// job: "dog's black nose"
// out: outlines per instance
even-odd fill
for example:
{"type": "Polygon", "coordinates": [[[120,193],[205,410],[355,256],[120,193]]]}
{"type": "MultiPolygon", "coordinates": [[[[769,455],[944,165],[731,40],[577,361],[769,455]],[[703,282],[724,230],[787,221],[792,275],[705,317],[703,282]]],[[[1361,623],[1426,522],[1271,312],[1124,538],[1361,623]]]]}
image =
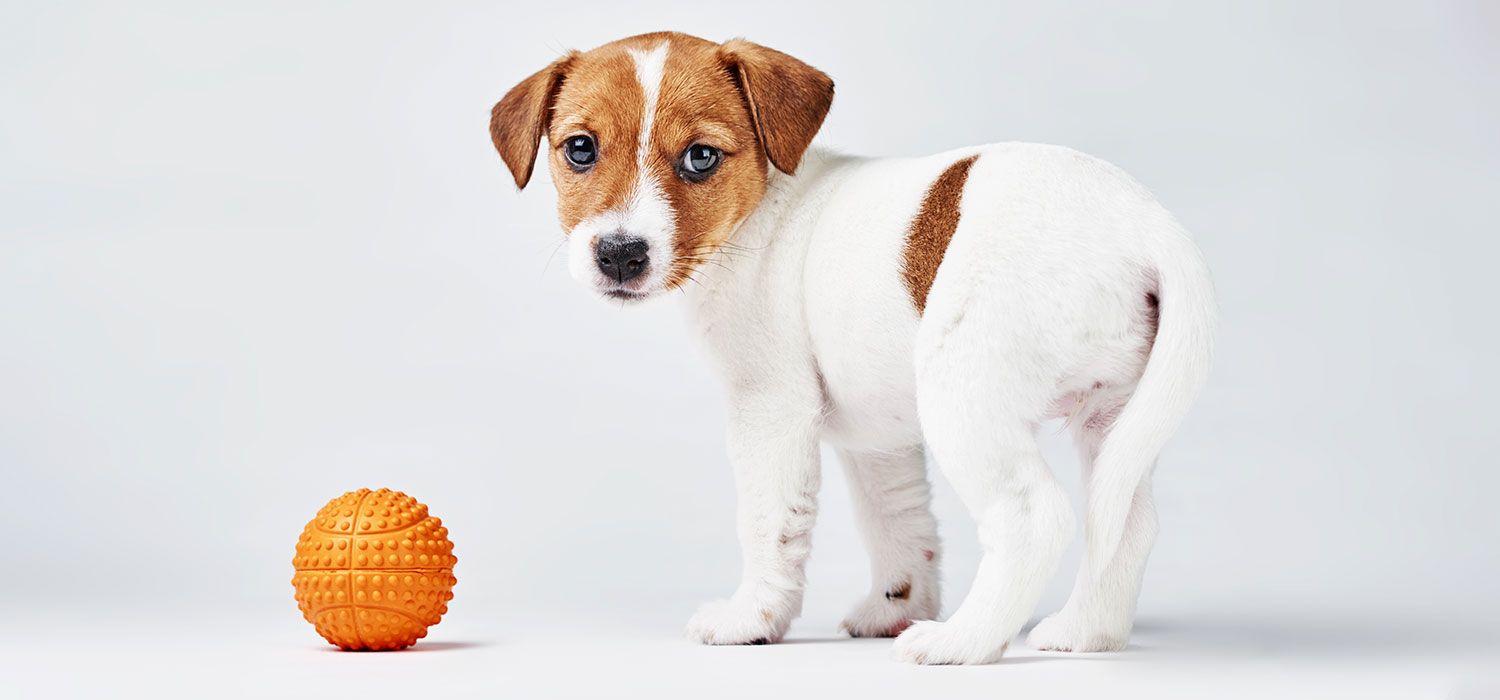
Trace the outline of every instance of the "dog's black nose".
{"type": "Polygon", "coordinates": [[[596,245],[595,251],[598,268],[606,276],[622,283],[639,276],[645,269],[649,260],[648,254],[649,244],[642,239],[616,234],[600,238],[596,245]]]}

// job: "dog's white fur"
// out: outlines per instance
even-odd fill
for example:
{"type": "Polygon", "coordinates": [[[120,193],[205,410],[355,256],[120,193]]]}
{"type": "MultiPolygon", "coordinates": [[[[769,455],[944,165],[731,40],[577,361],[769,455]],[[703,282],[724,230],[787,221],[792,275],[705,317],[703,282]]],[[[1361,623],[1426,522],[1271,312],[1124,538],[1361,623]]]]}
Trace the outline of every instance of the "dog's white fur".
{"type": "MultiPolygon", "coordinates": [[[[799,611],[820,479],[819,441],[836,446],[849,477],[872,566],[873,589],[843,624],[853,635],[889,634],[937,615],[939,547],[924,466],[930,454],[978,522],[983,555],[970,595],[946,622],[922,621],[899,634],[893,654],[918,664],[994,662],[1029,617],[1075,530],[1071,507],[1038,451],[1034,433],[1046,418],[1068,417],[1083,459],[1087,488],[1086,557],[1067,605],[1033,629],[1029,641],[1038,648],[1079,651],[1120,649],[1128,637],[1146,559],[1156,532],[1149,480],[1158,453],[1185,413],[1209,366],[1216,306],[1207,270],[1189,235],[1137,182],[1107,163],[1061,147],[1008,142],[920,158],[866,159],[810,149],[794,176],[772,171],[765,198],[686,290],[692,317],[724,374],[730,408],[729,449],[739,496],[738,532],[743,552],[743,581],[731,598],[703,607],[688,625],[689,636],[714,645],[777,641],[799,611]],[[929,187],[953,162],[976,154],[961,200],[961,217],[921,313],[901,277],[907,232],[929,187]],[[1147,295],[1161,299],[1154,337],[1147,295]]],[[[652,183],[641,182],[625,207],[585,221],[572,231],[571,268],[582,283],[601,286],[591,247],[598,233],[619,229],[650,239],[653,256],[669,253],[674,218],[652,183]]],[[[661,79],[666,42],[651,53],[633,52],[649,102],[661,79]]],[[[640,287],[653,292],[668,266],[661,265],[640,287]]]]}

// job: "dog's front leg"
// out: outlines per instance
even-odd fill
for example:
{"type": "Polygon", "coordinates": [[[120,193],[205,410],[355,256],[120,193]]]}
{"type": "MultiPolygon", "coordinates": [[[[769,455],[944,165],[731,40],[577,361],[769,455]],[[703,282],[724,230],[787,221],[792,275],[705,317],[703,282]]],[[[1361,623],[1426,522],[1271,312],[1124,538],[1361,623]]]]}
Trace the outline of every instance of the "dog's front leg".
{"type": "Polygon", "coordinates": [[[810,550],[820,476],[818,436],[822,406],[804,390],[783,386],[781,391],[748,390],[732,398],[728,443],[738,496],[737,530],[743,554],[743,580],[732,597],[704,605],[691,620],[686,631],[692,639],[708,644],[725,645],[774,643],[780,640],[802,608],[805,563],[810,550]]]}

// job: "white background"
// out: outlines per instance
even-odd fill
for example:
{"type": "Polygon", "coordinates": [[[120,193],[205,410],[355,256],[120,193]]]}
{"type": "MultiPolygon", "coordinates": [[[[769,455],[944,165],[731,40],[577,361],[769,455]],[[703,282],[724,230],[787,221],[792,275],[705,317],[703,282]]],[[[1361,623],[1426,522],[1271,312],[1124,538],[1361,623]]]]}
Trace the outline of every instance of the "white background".
{"type": "MultiPolygon", "coordinates": [[[[1090,693],[1441,696],[1496,653],[1500,603],[1500,473],[1494,457],[1500,192],[1500,12],[1493,3],[1043,3],[575,2],[567,3],[34,3],[7,7],[0,28],[0,526],[0,695],[322,693],[324,688],[432,689],[597,697],[641,689],[734,695],[1090,693]],[[839,468],[827,465],[804,617],[781,648],[702,649],[681,640],[679,630],[698,603],[730,593],[739,575],[718,383],[672,299],[622,313],[570,282],[545,173],[518,195],[487,137],[488,109],[509,87],[563,52],[658,28],[754,40],[798,56],[835,77],[838,95],[820,142],[863,155],[915,155],[982,142],[1025,140],[1067,144],[1117,163],[1149,185],[1196,235],[1215,273],[1223,309],[1217,366],[1196,408],[1164,456],[1156,481],[1163,523],[1130,652],[1081,658],[1017,650],[1007,662],[984,669],[910,669],[885,661],[888,640],[837,641],[833,628],[868,584],[839,468]],[[328,652],[291,601],[291,548],[303,524],[330,497],[364,486],[401,488],[423,500],[450,526],[460,560],[453,610],[416,654],[357,655],[328,652]]],[[[937,476],[948,611],[966,591],[977,553],[970,520],[937,476]]],[[[1076,461],[1056,425],[1045,442],[1057,472],[1076,491],[1076,461]]],[[[1071,558],[1037,614],[1059,607],[1071,582],[1071,558]]]]}

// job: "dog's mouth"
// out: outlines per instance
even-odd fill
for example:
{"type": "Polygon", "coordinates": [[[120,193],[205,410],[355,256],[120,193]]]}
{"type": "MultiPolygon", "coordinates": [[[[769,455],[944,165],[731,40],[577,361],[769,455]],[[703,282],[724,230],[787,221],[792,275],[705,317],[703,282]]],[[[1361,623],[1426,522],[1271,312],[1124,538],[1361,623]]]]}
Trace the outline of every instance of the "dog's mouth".
{"type": "Polygon", "coordinates": [[[653,264],[648,264],[640,275],[631,279],[619,280],[602,275],[595,280],[595,291],[607,300],[627,304],[639,303],[656,296],[667,289],[663,279],[653,264]]]}
{"type": "Polygon", "coordinates": [[[645,291],[628,289],[623,287],[616,287],[612,288],[600,290],[600,294],[608,299],[627,302],[636,302],[643,301],[655,295],[654,291],[645,291]]]}

